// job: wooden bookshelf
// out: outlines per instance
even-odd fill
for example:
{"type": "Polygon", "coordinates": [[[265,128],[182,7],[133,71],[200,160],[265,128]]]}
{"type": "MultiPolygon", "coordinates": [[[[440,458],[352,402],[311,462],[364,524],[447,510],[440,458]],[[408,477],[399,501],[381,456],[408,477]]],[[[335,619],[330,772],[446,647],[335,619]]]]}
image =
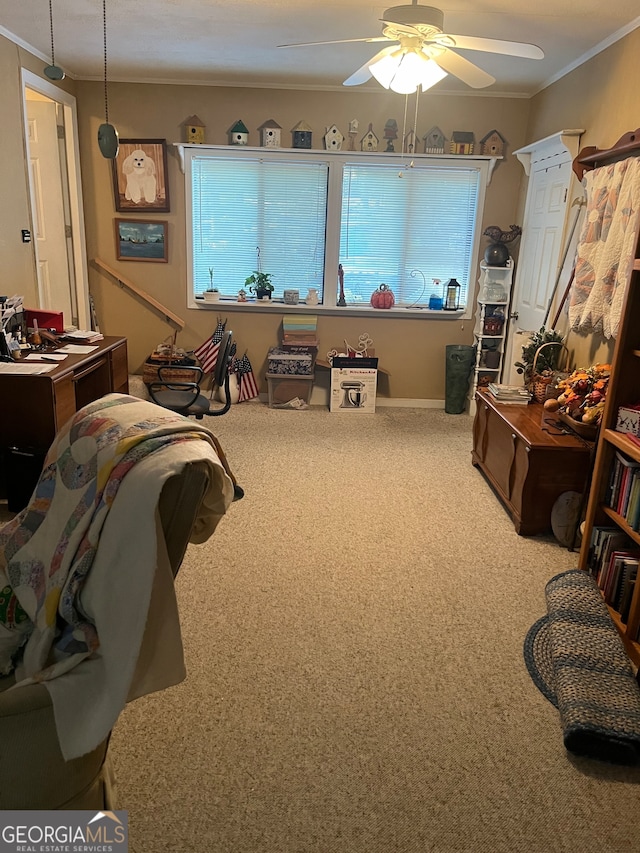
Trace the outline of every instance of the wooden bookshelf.
{"type": "MultiPolygon", "coordinates": [[[[619,407],[640,403],[640,232],[636,236],[635,259],[624,298],[622,317],[612,360],[612,367],[603,418],[598,440],[593,474],[585,520],[579,566],[583,569],[589,569],[589,554],[594,526],[604,525],[617,527],[627,535],[630,547],[640,546],[640,533],[632,529],[623,517],[606,504],[607,492],[617,450],[633,462],[640,462],[640,448],[628,439],[626,435],[615,431],[619,407]]],[[[640,667],[640,642],[637,637],[640,626],[640,576],[636,581],[630,608],[625,622],[613,608],[609,607],[614,622],[619,630],[628,653],[635,665],[640,667]]],[[[596,167],[620,158],[621,154],[640,154],[640,137],[636,133],[625,136],[612,150],[591,153],[581,159],[582,153],[575,159],[574,170],[578,173],[575,163],[596,167]]]]}

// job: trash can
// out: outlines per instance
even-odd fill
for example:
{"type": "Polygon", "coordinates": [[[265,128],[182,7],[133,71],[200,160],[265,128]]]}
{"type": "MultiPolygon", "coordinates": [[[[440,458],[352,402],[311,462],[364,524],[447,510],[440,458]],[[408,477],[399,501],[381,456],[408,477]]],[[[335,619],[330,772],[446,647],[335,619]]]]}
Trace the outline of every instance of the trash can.
{"type": "Polygon", "coordinates": [[[446,378],[445,401],[445,413],[460,414],[465,410],[467,396],[469,388],[469,382],[476,356],[476,348],[470,345],[446,345],[446,378]]]}

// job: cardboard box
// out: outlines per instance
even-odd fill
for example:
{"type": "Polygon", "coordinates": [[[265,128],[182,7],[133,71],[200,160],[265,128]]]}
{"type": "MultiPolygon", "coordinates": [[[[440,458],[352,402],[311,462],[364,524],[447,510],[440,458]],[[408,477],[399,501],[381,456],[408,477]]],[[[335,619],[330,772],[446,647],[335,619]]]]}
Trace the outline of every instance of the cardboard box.
{"type": "Polygon", "coordinates": [[[619,407],[617,418],[616,431],[626,433],[630,433],[636,436],[640,437],[640,404],[632,407],[619,407]]]}
{"type": "Polygon", "coordinates": [[[374,413],[376,404],[377,374],[377,358],[344,358],[334,357],[332,362],[330,396],[330,412],[351,412],[374,413]]]}

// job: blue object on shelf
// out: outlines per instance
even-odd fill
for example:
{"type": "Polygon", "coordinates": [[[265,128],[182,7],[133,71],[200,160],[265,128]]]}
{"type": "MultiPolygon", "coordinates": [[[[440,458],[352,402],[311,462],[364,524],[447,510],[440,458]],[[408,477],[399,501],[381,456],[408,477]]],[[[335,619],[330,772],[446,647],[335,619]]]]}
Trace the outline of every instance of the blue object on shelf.
{"type": "Polygon", "coordinates": [[[432,310],[442,310],[443,306],[443,301],[442,297],[432,294],[429,299],[428,307],[432,310]]]}

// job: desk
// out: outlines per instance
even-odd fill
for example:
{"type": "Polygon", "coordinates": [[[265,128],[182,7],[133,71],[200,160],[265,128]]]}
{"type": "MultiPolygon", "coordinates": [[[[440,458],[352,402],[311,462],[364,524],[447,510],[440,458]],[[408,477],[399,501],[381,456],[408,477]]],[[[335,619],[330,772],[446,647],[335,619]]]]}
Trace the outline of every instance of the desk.
{"type": "Polygon", "coordinates": [[[574,435],[554,434],[557,430],[546,431],[542,427],[543,406],[533,402],[526,406],[499,404],[488,391],[479,390],[476,395],[477,408],[474,421],[472,461],[473,465],[480,468],[511,515],[516,531],[519,535],[530,535],[547,531],[551,525],[551,510],[558,497],[566,491],[583,491],[590,468],[593,444],[574,435]]]}
{"type": "Polygon", "coordinates": [[[25,459],[24,470],[5,474],[0,479],[6,481],[10,511],[16,511],[26,504],[22,496],[28,491],[27,501],[39,475],[42,460],[58,431],[75,412],[89,403],[111,392],[128,393],[128,366],[126,337],[105,337],[92,352],[84,355],[71,354],[47,373],[36,375],[0,374],[0,404],[2,411],[0,422],[0,451],[10,469],[11,465],[8,458],[10,448],[25,459]],[[29,466],[25,461],[30,457],[33,461],[29,466]]]}

